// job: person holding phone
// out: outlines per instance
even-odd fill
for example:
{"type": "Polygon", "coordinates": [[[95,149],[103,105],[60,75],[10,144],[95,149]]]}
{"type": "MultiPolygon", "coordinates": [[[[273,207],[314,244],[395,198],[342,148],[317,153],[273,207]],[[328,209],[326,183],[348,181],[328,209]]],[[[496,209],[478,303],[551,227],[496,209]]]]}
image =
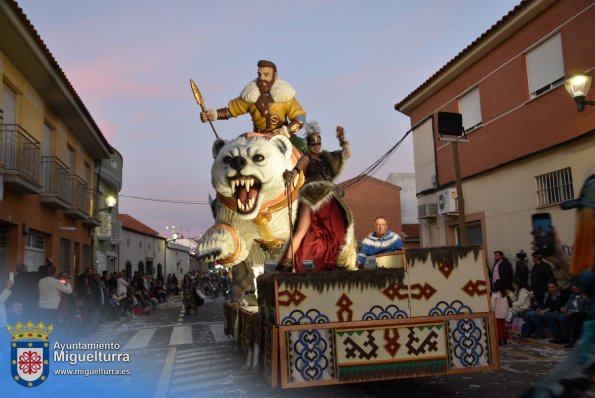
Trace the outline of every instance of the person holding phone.
{"type": "Polygon", "coordinates": [[[57,330],[58,323],[60,319],[58,310],[59,308],[61,297],[61,293],[67,294],[67,295],[72,293],[72,289],[68,282],[64,283],[56,278],[57,269],[52,265],[48,265],[46,269],[47,273],[47,276],[39,280],[38,286],[39,294],[39,311],[42,319],[46,325],[50,324],[54,324],[54,330],[57,330]]]}
{"type": "Polygon", "coordinates": [[[590,313],[583,323],[579,341],[576,344],[576,348],[553,369],[521,396],[522,398],[553,397],[578,397],[591,388],[595,381],[595,270],[594,266],[595,260],[595,174],[592,174],[583,185],[579,198],[565,201],[561,205],[562,209],[576,209],[576,227],[574,247],[571,259],[564,255],[553,231],[554,241],[554,250],[550,259],[568,269],[571,275],[577,275],[572,283],[577,283],[580,290],[590,302],[590,313]]]}

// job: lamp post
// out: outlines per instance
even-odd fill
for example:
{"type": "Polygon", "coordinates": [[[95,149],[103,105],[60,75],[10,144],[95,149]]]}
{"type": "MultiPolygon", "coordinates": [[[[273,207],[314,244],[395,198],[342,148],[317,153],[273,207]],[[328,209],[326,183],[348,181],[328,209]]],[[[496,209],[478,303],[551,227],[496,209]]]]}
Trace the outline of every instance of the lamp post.
{"type": "Polygon", "coordinates": [[[595,101],[586,100],[586,96],[589,90],[592,81],[592,77],[586,74],[580,73],[572,76],[565,81],[565,87],[570,96],[573,98],[577,105],[578,111],[583,112],[586,105],[595,105],[595,101]]]}
{"type": "MultiPolygon", "coordinates": [[[[94,228],[91,232],[92,232],[92,241],[93,247],[92,249],[95,257],[95,267],[99,270],[99,258],[98,254],[101,252],[104,260],[106,269],[108,268],[107,253],[108,249],[102,244],[96,243],[95,230],[94,228]]],[[[97,213],[100,213],[104,211],[108,211],[109,225],[109,236],[111,240],[112,234],[112,212],[117,203],[117,197],[113,194],[108,194],[105,198],[105,207],[98,210],[97,209],[97,213]]],[[[107,227],[107,219],[102,216],[101,219],[101,228],[104,229],[104,234],[107,227]]]]}
{"type": "Polygon", "coordinates": [[[164,275],[167,275],[167,251],[169,242],[173,241],[175,243],[179,236],[177,232],[173,232],[173,228],[175,228],[175,226],[170,226],[172,227],[166,227],[166,229],[172,228],[172,231],[171,238],[167,238],[165,239],[164,260],[164,275]]]}

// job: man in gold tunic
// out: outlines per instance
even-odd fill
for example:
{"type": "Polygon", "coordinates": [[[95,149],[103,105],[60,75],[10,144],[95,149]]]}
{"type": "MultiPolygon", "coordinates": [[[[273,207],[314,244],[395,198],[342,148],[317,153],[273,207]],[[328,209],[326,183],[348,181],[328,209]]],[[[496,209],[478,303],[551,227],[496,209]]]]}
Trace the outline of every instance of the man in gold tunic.
{"type": "Polygon", "coordinates": [[[278,78],[276,65],[271,61],[261,60],[257,62],[258,70],[258,75],[257,79],[249,83],[242,91],[239,97],[231,100],[226,108],[216,109],[210,109],[200,114],[203,124],[209,121],[226,120],[232,117],[237,117],[243,114],[250,113],[252,119],[254,132],[282,134],[290,138],[293,144],[303,151],[306,149],[302,140],[295,136],[296,132],[301,129],[306,120],[306,113],[295,97],[295,91],[289,83],[278,78]]]}

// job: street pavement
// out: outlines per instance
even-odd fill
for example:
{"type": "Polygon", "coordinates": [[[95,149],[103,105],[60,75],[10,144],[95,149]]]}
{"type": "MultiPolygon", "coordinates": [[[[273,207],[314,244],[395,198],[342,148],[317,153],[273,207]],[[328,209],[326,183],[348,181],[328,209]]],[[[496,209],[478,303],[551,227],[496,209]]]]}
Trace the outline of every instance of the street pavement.
{"type": "MultiPolygon", "coordinates": [[[[120,344],[120,352],[130,354],[129,368],[134,372],[131,376],[93,376],[80,380],[70,380],[60,387],[65,391],[80,392],[92,377],[102,377],[100,385],[114,392],[113,396],[154,398],[205,397],[249,397],[270,398],[367,397],[495,397],[500,398],[517,396],[550,370],[563,358],[567,351],[559,348],[537,347],[525,344],[509,345],[501,349],[501,368],[496,371],[458,375],[413,378],[396,380],[283,390],[270,388],[258,370],[244,367],[245,359],[239,351],[235,342],[223,334],[223,298],[210,299],[195,313],[185,315],[180,297],[170,297],[169,301],[159,305],[153,314],[131,318],[123,318],[121,322],[104,323],[96,333],[84,340],[90,342],[112,342],[120,344]]],[[[595,391],[585,393],[584,397],[595,397],[595,391]]]]}

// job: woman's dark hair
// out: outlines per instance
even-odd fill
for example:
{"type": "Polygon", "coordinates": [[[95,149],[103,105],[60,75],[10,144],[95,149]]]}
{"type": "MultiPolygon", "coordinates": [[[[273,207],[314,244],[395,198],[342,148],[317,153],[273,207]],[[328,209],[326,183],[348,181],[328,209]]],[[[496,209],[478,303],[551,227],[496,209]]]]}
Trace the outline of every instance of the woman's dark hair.
{"type": "Polygon", "coordinates": [[[513,283],[517,285],[518,287],[518,289],[525,288],[526,288],[526,286],[524,282],[524,279],[518,277],[513,279],[513,283]]]}

